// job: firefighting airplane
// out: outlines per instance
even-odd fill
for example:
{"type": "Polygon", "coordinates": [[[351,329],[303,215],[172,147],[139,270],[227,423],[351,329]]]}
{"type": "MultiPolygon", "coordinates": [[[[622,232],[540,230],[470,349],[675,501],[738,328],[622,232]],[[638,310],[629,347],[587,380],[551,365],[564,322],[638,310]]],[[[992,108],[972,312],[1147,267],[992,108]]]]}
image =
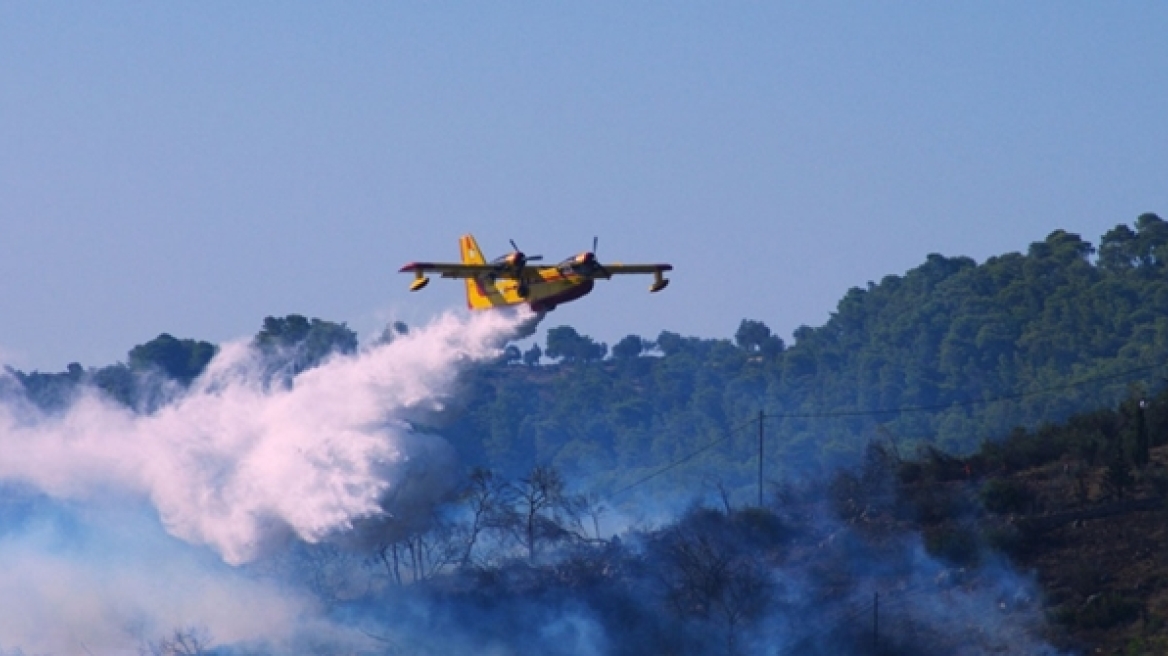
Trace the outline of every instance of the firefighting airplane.
{"type": "Polygon", "coordinates": [[[669,280],[663,277],[663,272],[673,270],[670,264],[602,264],[596,259],[595,252],[597,244],[594,238],[592,251],[580,253],[553,266],[532,266],[527,263],[541,260],[542,256],[527,256],[511,241],[513,252],[487,263],[473,236],[467,234],[460,238],[462,263],[413,262],[402,267],[399,271],[416,274],[409,291],[420,291],[430,280],[425,274],[431,272],[440,274],[444,278],[465,279],[468,308],[485,309],[527,303],[534,312],[552,311],[557,305],[578,299],[592,291],[596,278],[607,279],[619,274],[651,274],[655,276],[649,292],[659,292],[669,284],[669,280]]]}

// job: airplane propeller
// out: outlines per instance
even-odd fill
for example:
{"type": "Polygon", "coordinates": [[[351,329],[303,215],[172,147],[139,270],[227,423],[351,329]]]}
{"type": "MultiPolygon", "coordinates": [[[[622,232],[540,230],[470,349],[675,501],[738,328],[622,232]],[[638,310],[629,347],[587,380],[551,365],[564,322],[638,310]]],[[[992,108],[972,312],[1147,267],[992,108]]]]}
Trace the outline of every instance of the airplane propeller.
{"type": "Polygon", "coordinates": [[[598,236],[594,236],[592,245],[592,249],[588,254],[592,264],[596,270],[600,272],[603,277],[611,278],[611,274],[599,261],[596,257],[596,253],[598,246],[598,236]]]}
{"type": "Polygon", "coordinates": [[[509,239],[509,241],[515,253],[520,257],[515,258],[522,262],[539,261],[543,259],[542,255],[527,256],[521,251],[513,240],[509,239]]]}
{"type": "Polygon", "coordinates": [[[539,261],[543,259],[542,255],[526,256],[519,248],[513,239],[508,240],[513,249],[513,253],[509,256],[504,257],[509,266],[520,272],[519,280],[516,289],[516,291],[519,297],[525,299],[529,296],[530,290],[522,271],[528,262],[539,261]]]}

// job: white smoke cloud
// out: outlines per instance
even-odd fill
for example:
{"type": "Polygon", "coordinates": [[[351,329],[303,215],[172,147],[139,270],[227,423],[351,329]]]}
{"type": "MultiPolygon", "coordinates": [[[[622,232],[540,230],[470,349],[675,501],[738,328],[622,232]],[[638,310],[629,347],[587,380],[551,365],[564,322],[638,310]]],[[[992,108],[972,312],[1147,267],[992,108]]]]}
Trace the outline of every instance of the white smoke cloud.
{"type": "Polygon", "coordinates": [[[301,596],[291,595],[275,582],[257,580],[163,534],[157,522],[131,503],[121,508],[105,506],[80,509],[40,506],[41,515],[22,527],[18,534],[0,537],[0,648],[20,648],[24,653],[91,654],[133,653],[136,645],[176,628],[209,627],[214,638],[222,644],[252,641],[287,641],[297,632],[300,619],[314,615],[312,602],[301,596]]]}
{"type": "MultiPolygon", "coordinates": [[[[188,391],[151,414],[138,414],[89,389],[64,411],[47,415],[24,401],[0,401],[0,483],[29,487],[61,508],[139,508],[116,521],[103,512],[80,534],[119,543],[117,557],[95,546],[79,547],[57,529],[0,532],[0,649],[46,643],[50,649],[81,653],[81,639],[117,642],[138,612],[165,631],[167,621],[207,624],[220,641],[248,640],[280,633],[280,628],[302,622],[308,607],[219,563],[197,565],[198,546],[207,545],[229,566],[257,559],[268,545],[293,535],[311,543],[351,528],[355,522],[385,513],[379,502],[393,494],[405,475],[426,466],[448,467],[451,461],[434,438],[412,434],[405,422],[419,413],[440,409],[450,397],[461,364],[496,356],[502,343],[528,315],[492,312],[472,315],[445,315],[430,325],[351,356],[338,356],[296,377],[291,386],[266,383],[256,354],[243,342],[226,345],[188,391]],[[159,522],[170,536],[139,543],[152,521],[157,535],[159,522]],[[156,517],[145,517],[139,507],[148,502],[156,517]],[[44,639],[47,635],[65,640],[67,647],[44,639]]],[[[407,497],[419,505],[437,502],[413,491],[407,497]]]]}

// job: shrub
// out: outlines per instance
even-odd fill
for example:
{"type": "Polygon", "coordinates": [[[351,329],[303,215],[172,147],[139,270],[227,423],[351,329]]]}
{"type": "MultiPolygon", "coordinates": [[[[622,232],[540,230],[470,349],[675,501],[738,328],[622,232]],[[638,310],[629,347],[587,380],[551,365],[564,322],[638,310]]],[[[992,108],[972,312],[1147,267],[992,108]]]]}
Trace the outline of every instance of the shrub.
{"type": "Polygon", "coordinates": [[[1086,629],[1107,629],[1122,624],[1128,624],[1139,617],[1143,605],[1137,600],[1125,597],[1117,593],[1108,592],[1089,597],[1087,601],[1077,608],[1065,606],[1056,613],[1056,620],[1073,628],[1086,629]]]}
{"type": "Polygon", "coordinates": [[[985,508],[991,512],[1000,514],[1025,512],[1033,506],[1036,496],[1032,489],[1024,482],[1006,479],[994,479],[987,482],[981,489],[980,496],[985,508]]]}
{"type": "Polygon", "coordinates": [[[934,557],[954,565],[965,566],[971,566],[976,564],[980,554],[978,535],[969,528],[960,526],[942,526],[925,533],[925,547],[927,552],[934,557]]]}
{"type": "Polygon", "coordinates": [[[1004,526],[985,530],[982,535],[983,542],[991,548],[1012,557],[1018,557],[1025,554],[1030,546],[1027,534],[1013,526],[1004,526]]]}

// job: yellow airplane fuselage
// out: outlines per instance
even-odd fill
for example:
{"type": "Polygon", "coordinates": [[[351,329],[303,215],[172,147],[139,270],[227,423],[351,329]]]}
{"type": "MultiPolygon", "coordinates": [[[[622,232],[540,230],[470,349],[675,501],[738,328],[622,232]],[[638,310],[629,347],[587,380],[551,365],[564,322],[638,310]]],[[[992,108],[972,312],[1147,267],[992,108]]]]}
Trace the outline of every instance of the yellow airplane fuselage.
{"type": "Polygon", "coordinates": [[[470,279],[466,279],[468,306],[472,309],[484,309],[526,303],[535,311],[550,311],[560,304],[575,300],[591,292],[595,282],[590,278],[570,274],[564,275],[552,267],[542,268],[522,282],[512,279],[498,279],[491,281],[489,277],[470,279]],[[526,296],[521,295],[520,286],[526,284],[526,296]]]}
{"type": "MultiPolygon", "coordinates": [[[[522,280],[508,277],[495,277],[487,274],[465,280],[469,309],[484,309],[528,303],[534,311],[548,311],[563,303],[578,299],[592,291],[595,282],[592,278],[561,271],[558,267],[550,266],[527,269],[522,280]]],[[[486,262],[473,238],[468,235],[461,238],[460,245],[463,264],[481,264],[486,262]]]]}

